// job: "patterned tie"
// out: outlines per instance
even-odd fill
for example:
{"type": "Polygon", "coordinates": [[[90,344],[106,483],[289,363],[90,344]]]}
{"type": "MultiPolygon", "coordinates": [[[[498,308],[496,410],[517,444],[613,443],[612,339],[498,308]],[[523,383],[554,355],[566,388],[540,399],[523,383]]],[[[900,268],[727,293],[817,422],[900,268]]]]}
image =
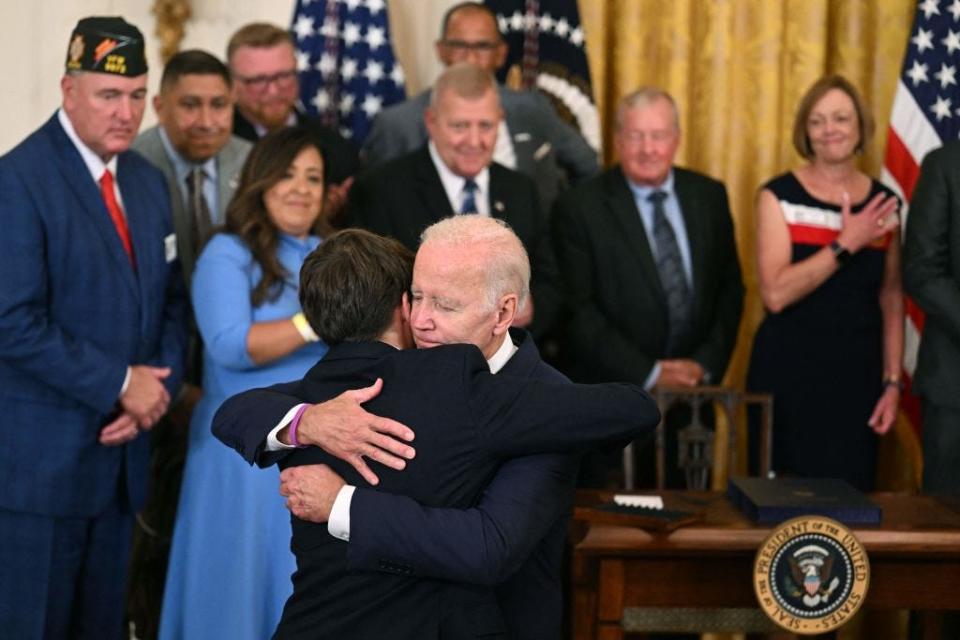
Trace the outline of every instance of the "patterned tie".
{"type": "Polygon", "coordinates": [[[656,191],[647,197],[653,206],[653,234],[657,249],[656,264],[661,282],[667,301],[669,322],[666,352],[668,356],[674,355],[673,351],[676,347],[679,340],[687,330],[691,313],[691,297],[678,244],[673,229],[666,218],[663,203],[667,196],[666,192],[656,191]]]}
{"type": "Polygon", "coordinates": [[[202,168],[196,167],[187,175],[187,190],[191,221],[191,241],[195,258],[200,248],[209,237],[212,227],[212,221],[203,188],[206,175],[202,168]]]}
{"type": "Polygon", "coordinates": [[[465,180],[463,189],[462,206],[461,204],[460,214],[474,214],[478,213],[475,195],[478,188],[478,186],[474,180],[469,178],[465,180]]]}
{"type": "Polygon", "coordinates": [[[104,202],[132,266],[136,268],[136,263],[134,255],[128,227],[126,219],[116,198],[113,175],[109,170],[105,170],[100,180],[100,184],[101,192],[104,202]]]}

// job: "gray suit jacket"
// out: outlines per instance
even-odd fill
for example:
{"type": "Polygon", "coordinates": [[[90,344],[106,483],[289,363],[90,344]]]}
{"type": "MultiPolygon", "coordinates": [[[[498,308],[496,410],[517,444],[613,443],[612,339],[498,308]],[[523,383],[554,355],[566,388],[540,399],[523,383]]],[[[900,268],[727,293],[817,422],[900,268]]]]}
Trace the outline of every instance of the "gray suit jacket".
{"type": "MultiPolygon", "coordinates": [[[[560,119],[547,98],[537,92],[519,92],[499,86],[500,100],[511,137],[517,160],[516,170],[533,178],[538,187],[538,194],[545,211],[549,211],[557,195],[567,182],[576,183],[598,173],[598,156],[579,133],[560,119]]],[[[402,103],[389,107],[378,114],[364,143],[362,153],[369,165],[375,165],[419,149],[427,143],[428,137],[423,114],[430,101],[430,90],[426,90],[402,103]]]]}
{"type": "MultiPolygon", "coordinates": [[[[140,153],[164,174],[170,192],[174,227],[177,239],[177,248],[188,290],[197,256],[194,255],[191,222],[189,214],[184,205],[184,185],[178,184],[173,165],[167,155],[160,136],[158,125],[139,134],[131,147],[140,153]]],[[[219,210],[215,212],[214,226],[223,225],[227,206],[232,197],[238,182],[240,171],[253,144],[236,136],[232,136],[217,156],[218,190],[219,210]]]]}
{"type": "Polygon", "coordinates": [[[926,317],[913,384],[916,392],[927,400],[937,405],[960,408],[960,397],[957,393],[957,382],[960,378],[960,142],[951,142],[928,154],[922,163],[921,172],[912,197],[905,233],[904,255],[904,283],[906,291],[925,312],[926,317]]]}

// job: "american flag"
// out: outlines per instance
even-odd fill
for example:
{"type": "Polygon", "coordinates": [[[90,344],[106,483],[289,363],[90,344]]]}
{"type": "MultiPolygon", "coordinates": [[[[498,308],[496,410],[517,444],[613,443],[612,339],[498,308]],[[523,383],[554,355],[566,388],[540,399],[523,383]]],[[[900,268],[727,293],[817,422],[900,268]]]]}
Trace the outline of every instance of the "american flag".
{"type": "Polygon", "coordinates": [[[586,38],[580,22],[577,0],[486,0],[485,4],[496,13],[500,29],[509,47],[506,63],[499,72],[499,80],[512,87],[516,84],[508,76],[519,71],[520,80],[517,84],[523,89],[537,89],[549,97],[560,115],[579,131],[591,147],[599,152],[601,148],[599,117],[593,96],[586,49],[586,38]]]}
{"type": "MultiPolygon", "coordinates": [[[[884,165],[881,174],[881,180],[899,194],[904,202],[909,202],[918,177],[920,163],[928,152],[942,145],[943,141],[957,139],[960,132],[960,91],[957,74],[960,63],[960,0],[920,0],[918,6],[892,108],[884,165]]],[[[907,388],[901,405],[917,432],[921,426],[919,400],[910,393],[910,381],[915,370],[918,350],[924,319],[921,311],[908,297],[904,358],[904,377],[907,388]]]]}
{"type": "Polygon", "coordinates": [[[385,0],[298,0],[291,27],[296,43],[297,69],[299,73],[301,100],[308,113],[322,118],[325,124],[339,128],[344,136],[350,138],[358,145],[362,143],[376,114],[385,107],[405,99],[404,76],[401,66],[395,58],[391,44],[385,0]]]}

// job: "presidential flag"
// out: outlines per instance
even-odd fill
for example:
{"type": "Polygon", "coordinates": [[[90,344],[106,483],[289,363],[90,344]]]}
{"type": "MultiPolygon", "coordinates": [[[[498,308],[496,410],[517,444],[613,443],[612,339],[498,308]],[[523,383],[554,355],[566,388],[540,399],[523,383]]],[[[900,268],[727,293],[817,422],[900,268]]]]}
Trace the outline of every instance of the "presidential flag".
{"type": "Polygon", "coordinates": [[[405,100],[404,75],[391,46],[385,0],[297,0],[291,28],[296,44],[296,54],[302,104],[308,113],[322,118],[325,124],[338,128],[344,136],[350,138],[359,146],[367,134],[373,119],[385,106],[405,100]]]}
{"type": "MultiPolygon", "coordinates": [[[[913,26],[894,100],[888,132],[887,146],[881,180],[899,194],[905,203],[909,202],[918,177],[920,164],[928,152],[942,145],[944,141],[957,139],[960,132],[960,90],[958,86],[957,72],[960,61],[960,0],[921,0],[918,4],[913,26]]],[[[904,379],[907,385],[901,405],[918,434],[921,425],[919,399],[910,393],[910,383],[915,370],[918,350],[924,319],[921,311],[908,297],[906,308],[907,314],[904,351],[904,379]]],[[[903,211],[903,221],[910,214],[903,211]]]]}
{"type": "Polygon", "coordinates": [[[502,83],[515,88],[540,90],[550,98],[561,117],[578,129],[589,144],[599,153],[601,146],[599,119],[593,96],[584,33],[580,23],[577,0],[486,0],[485,4],[496,13],[500,30],[509,48],[506,64],[499,71],[498,78],[502,83]]]}

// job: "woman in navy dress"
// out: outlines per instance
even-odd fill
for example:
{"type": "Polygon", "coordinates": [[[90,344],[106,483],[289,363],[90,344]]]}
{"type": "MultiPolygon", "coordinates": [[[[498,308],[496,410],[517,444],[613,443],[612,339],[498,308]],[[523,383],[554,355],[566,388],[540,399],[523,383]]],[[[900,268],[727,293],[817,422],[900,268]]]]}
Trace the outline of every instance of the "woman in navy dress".
{"type": "Polygon", "coordinates": [[[225,229],[214,235],[199,257],[192,283],[192,295],[197,324],[204,343],[203,395],[192,416],[188,449],[166,583],[159,637],[167,640],[221,638],[258,640],[272,636],[292,587],[290,577],[296,567],[290,549],[290,516],[279,493],[278,468],[250,468],[236,453],[213,438],[210,428],[215,411],[227,397],[248,389],[301,378],[326,351],[302,319],[298,296],[299,269],[304,259],[321,241],[317,235],[324,190],[321,149],[308,130],[293,128],[267,136],[254,147],[242,171],[237,192],[226,213],[225,229]]]}
{"type": "Polygon", "coordinates": [[[896,418],[899,403],[904,313],[900,268],[899,201],[891,191],[856,168],[856,159],[873,130],[872,120],[855,88],[841,76],[828,76],[815,83],[803,97],[795,119],[793,143],[808,163],[769,181],[758,194],[757,259],[760,292],[767,314],[756,335],[747,382],[748,390],[773,393],[773,469],[783,475],[842,478],[866,492],[875,485],[877,436],[887,433],[896,418]]]}

